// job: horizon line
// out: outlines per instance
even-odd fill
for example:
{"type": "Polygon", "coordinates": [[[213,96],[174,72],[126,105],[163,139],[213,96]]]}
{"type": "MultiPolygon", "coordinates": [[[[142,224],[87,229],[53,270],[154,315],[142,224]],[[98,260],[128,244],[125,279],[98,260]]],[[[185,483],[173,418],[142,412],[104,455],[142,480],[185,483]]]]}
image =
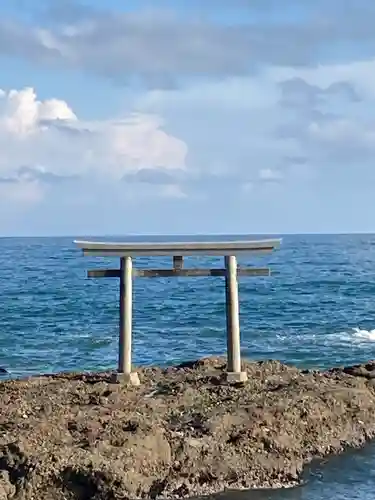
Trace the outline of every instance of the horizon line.
{"type": "Polygon", "coordinates": [[[33,238],[38,239],[55,239],[62,238],[66,239],[70,238],[74,239],[81,238],[114,238],[137,237],[221,237],[226,237],[269,236],[348,236],[355,235],[359,236],[364,235],[375,235],[375,231],[353,231],[351,232],[288,232],[284,233],[280,232],[263,232],[241,233],[206,233],[202,232],[192,233],[117,233],[106,234],[104,233],[86,234],[76,234],[26,235],[0,235],[0,239],[29,239],[33,238]]]}

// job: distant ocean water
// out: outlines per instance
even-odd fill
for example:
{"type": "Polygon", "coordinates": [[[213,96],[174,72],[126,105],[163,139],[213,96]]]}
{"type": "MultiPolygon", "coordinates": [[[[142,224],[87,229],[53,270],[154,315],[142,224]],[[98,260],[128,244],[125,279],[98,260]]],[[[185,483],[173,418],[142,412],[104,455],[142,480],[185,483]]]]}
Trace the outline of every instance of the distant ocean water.
{"type": "MultiPolygon", "coordinates": [[[[302,235],[283,237],[282,248],[271,255],[251,259],[250,264],[269,265],[277,274],[269,278],[240,278],[241,331],[243,355],[253,359],[275,359],[305,367],[324,367],[354,363],[375,358],[375,235],[302,235]]],[[[98,370],[115,367],[117,362],[118,322],[118,279],[85,279],[86,269],[117,266],[117,260],[84,258],[74,245],[73,238],[0,238],[0,364],[15,377],[39,373],[66,370],[98,370]]],[[[201,278],[139,279],[134,282],[134,362],[142,364],[168,364],[208,355],[224,353],[226,346],[223,278],[201,278]]],[[[258,498],[315,500],[325,498],[366,500],[375,498],[375,445],[370,445],[365,449],[330,461],[324,468],[314,470],[306,486],[285,492],[263,493],[258,498]]],[[[145,267],[169,267],[168,258],[139,258],[135,265],[145,267]]],[[[187,259],[187,265],[220,265],[217,258],[187,259]]]]}

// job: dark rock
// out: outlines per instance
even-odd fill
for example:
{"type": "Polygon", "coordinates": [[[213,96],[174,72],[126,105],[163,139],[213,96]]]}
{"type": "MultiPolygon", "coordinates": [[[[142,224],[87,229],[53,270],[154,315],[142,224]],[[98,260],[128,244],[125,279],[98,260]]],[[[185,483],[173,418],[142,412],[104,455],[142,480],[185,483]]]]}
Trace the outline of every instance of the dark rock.
{"type": "Polygon", "coordinates": [[[4,368],[0,366],[0,375],[3,374],[8,374],[8,371],[4,368]]]}
{"type": "Polygon", "coordinates": [[[357,377],[367,377],[368,375],[368,370],[362,365],[354,365],[356,366],[346,367],[343,369],[344,373],[357,377]]]}

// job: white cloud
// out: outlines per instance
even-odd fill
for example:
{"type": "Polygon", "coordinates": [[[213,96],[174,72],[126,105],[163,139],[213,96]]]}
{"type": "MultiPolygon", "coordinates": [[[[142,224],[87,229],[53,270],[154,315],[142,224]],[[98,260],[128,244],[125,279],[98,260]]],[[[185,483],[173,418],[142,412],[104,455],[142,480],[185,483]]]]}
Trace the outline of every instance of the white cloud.
{"type": "MultiPolygon", "coordinates": [[[[243,213],[259,211],[272,221],[294,220],[301,211],[298,207],[314,207],[314,213],[322,209],[321,194],[331,186],[335,189],[367,189],[374,180],[373,158],[375,153],[375,118],[373,113],[375,96],[366,90],[355,72],[357,62],[339,70],[336,65],[307,70],[271,68],[253,76],[230,78],[216,82],[191,82],[189,86],[171,91],[147,91],[140,97],[132,99],[132,108],[124,111],[122,118],[87,121],[63,99],[38,99],[35,91],[29,88],[0,93],[0,211],[12,203],[19,211],[22,204],[29,211],[31,206],[50,207],[55,204],[55,214],[70,213],[71,219],[81,220],[82,227],[93,218],[101,221],[104,229],[112,214],[123,214],[128,225],[130,212],[142,209],[150,211],[144,220],[153,231],[159,221],[168,220],[169,228],[177,207],[181,218],[181,206],[190,207],[186,220],[199,223],[209,216],[215,221],[221,218],[214,214],[224,207],[223,199],[232,206],[239,206],[243,213]],[[163,214],[156,209],[164,204],[169,207],[163,214]],[[270,198],[281,210],[274,210],[269,205],[270,198]]],[[[367,70],[362,62],[362,75],[369,75],[374,62],[369,59],[367,70]]]]}
{"type": "MultiPolygon", "coordinates": [[[[0,17],[0,54],[33,64],[36,82],[38,67],[84,73],[84,81],[99,76],[94,85],[111,87],[109,82],[116,82],[118,96],[123,83],[126,108],[116,119],[87,120],[82,111],[51,89],[51,98],[37,97],[37,89],[0,90],[0,219],[5,223],[3,211],[13,203],[14,214],[24,206],[29,217],[39,221],[63,219],[60,214],[70,213],[70,218],[86,231],[92,220],[104,227],[115,217],[121,227],[129,227],[132,211],[145,212],[143,227],[164,229],[165,220],[171,221],[178,209],[178,230],[184,230],[181,222],[196,225],[207,219],[220,230],[231,209],[247,224],[255,213],[272,222],[268,226],[285,228],[284,221],[292,222],[311,212],[316,220],[327,222],[333,191],[337,200],[344,200],[336,213],[351,220],[375,220],[369,209],[356,218],[348,213],[347,195],[357,189],[358,198],[375,183],[373,160],[375,153],[375,58],[374,3],[369,0],[343,1],[305,0],[295,12],[296,0],[286,0],[282,4],[276,0],[190,1],[185,6],[164,0],[142,0],[140,7],[130,11],[104,6],[94,9],[71,0],[67,2],[47,2],[50,12],[34,6],[33,16],[18,17],[10,10],[0,17]]],[[[103,91],[100,113],[105,107],[106,95],[103,91]]],[[[76,97],[88,88],[76,89],[76,97]]]]}
{"type": "Polygon", "coordinates": [[[178,169],[184,169],[187,148],[183,141],[162,131],[162,121],[155,116],[130,113],[121,120],[108,120],[97,122],[88,122],[80,119],[65,101],[58,99],[37,100],[36,92],[31,87],[19,90],[1,91],[0,99],[0,180],[8,186],[22,181],[27,183],[38,182],[56,181],[71,177],[103,180],[120,180],[127,172],[137,170],[142,167],[152,168],[159,167],[178,169]]]}
{"type": "MultiPolygon", "coordinates": [[[[342,185],[350,185],[357,174],[355,169],[361,169],[361,177],[371,183],[375,150],[375,94],[371,94],[366,87],[365,80],[374,66],[373,59],[361,63],[363,81],[356,72],[359,62],[349,63],[345,66],[327,65],[308,70],[291,68],[269,68],[252,76],[240,78],[230,78],[217,82],[194,82],[187,88],[170,91],[161,90],[149,92],[137,103],[142,112],[154,112],[165,117],[168,129],[183,139],[189,146],[187,164],[189,172],[196,175],[197,183],[196,188],[210,190],[221,196],[223,191],[237,193],[246,190],[243,186],[250,186],[253,199],[259,191],[256,187],[261,183],[270,185],[267,189],[274,189],[269,181],[278,181],[284,192],[296,189],[309,191],[310,182],[315,182],[315,190],[331,182],[334,177],[340,176],[342,185]]],[[[252,197],[247,189],[247,200],[252,197]]]]}
{"type": "Polygon", "coordinates": [[[9,132],[10,134],[19,138],[37,132],[42,129],[41,122],[44,120],[70,120],[75,121],[77,118],[73,112],[65,102],[57,99],[52,99],[39,102],[33,88],[28,87],[20,91],[15,90],[11,90],[6,94],[4,90],[0,95],[1,103],[1,124],[5,130],[9,132]]]}
{"type": "Polygon", "coordinates": [[[15,195],[27,198],[26,187],[34,190],[30,200],[37,202],[48,193],[46,186],[61,185],[63,180],[82,181],[88,185],[94,182],[111,190],[116,182],[121,182],[123,196],[138,200],[155,195],[178,199],[194,196],[220,197],[224,192],[253,194],[257,185],[277,181],[287,187],[291,183],[309,184],[312,176],[323,179],[330,170],[336,171],[339,164],[342,171],[356,158],[361,157],[363,168],[371,163],[375,148],[374,134],[375,124],[369,111],[370,94],[361,93],[348,64],[346,71],[335,66],[306,71],[271,69],[250,77],[232,78],[217,82],[195,82],[184,88],[171,91],[149,91],[133,102],[133,109],[128,109],[123,118],[87,122],[62,99],[38,99],[32,88],[0,92],[0,178],[8,189],[17,189],[12,184],[23,182],[23,190],[18,187],[15,195]],[[349,78],[344,81],[336,79],[343,74],[349,78]],[[44,186],[37,192],[35,185],[44,186]]]}

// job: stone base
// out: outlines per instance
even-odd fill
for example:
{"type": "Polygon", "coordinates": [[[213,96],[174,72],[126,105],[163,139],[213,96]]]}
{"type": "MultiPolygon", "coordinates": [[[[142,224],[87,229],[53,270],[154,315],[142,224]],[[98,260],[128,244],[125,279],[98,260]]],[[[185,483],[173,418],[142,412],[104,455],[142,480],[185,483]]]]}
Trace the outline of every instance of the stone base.
{"type": "Polygon", "coordinates": [[[118,372],[113,374],[113,382],[122,384],[127,385],[139,386],[140,382],[139,377],[137,372],[125,373],[118,372]]]}
{"type": "Polygon", "coordinates": [[[247,381],[248,380],[247,373],[247,372],[242,371],[240,372],[227,372],[226,374],[226,378],[227,382],[232,384],[239,383],[243,383],[247,381]]]}

